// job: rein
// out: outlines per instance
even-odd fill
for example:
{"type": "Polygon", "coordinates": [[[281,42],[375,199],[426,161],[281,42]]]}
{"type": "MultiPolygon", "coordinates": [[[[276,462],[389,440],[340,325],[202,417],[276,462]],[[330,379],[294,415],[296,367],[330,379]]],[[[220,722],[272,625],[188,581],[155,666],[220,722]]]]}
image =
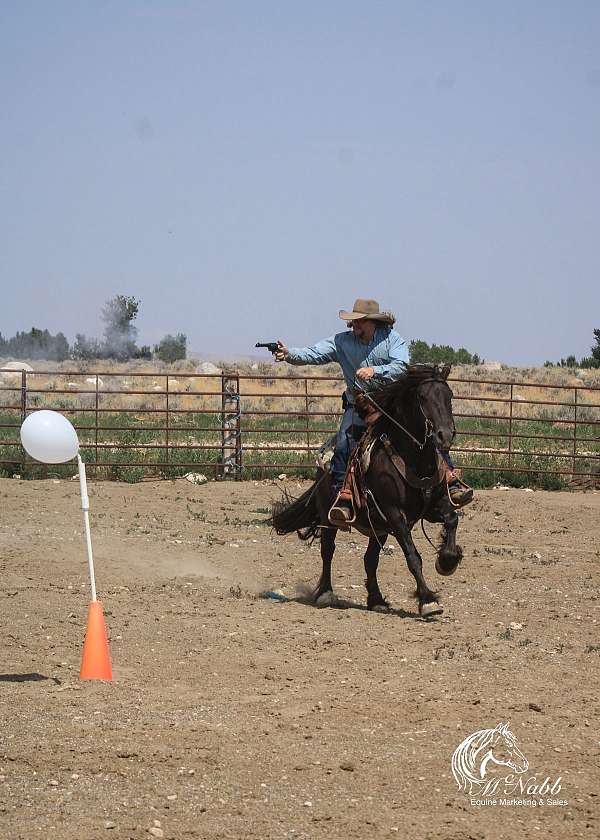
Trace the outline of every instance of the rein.
{"type": "MultiPolygon", "coordinates": [[[[431,422],[424,412],[420,401],[417,397],[417,403],[422,414],[425,420],[424,438],[422,442],[413,436],[412,433],[401,424],[392,416],[385,411],[361,385],[355,381],[355,385],[362,394],[377,410],[394,424],[398,428],[406,434],[418,448],[422,451],[430,438],[432,437],[434,430],[433,426],[431,422]]],[[[417,386],[432,381],[438,381],[431,378],[419,382],[417,386]]]]}

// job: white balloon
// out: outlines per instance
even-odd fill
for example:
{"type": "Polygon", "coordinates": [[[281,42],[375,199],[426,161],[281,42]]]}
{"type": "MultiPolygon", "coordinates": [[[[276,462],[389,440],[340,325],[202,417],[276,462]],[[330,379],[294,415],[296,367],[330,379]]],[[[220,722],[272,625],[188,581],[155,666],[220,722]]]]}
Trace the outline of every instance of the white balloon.
{"type": "Polygon", "coordinates": [[[50,410],[40,410],[29,415],[22,424],[20,434],[23,447],[31,457],[38,461],[51,464],[69,461],[77,455],[79,448],[79,443],[76,431],[70,421],[61,414],[50,410]]]}

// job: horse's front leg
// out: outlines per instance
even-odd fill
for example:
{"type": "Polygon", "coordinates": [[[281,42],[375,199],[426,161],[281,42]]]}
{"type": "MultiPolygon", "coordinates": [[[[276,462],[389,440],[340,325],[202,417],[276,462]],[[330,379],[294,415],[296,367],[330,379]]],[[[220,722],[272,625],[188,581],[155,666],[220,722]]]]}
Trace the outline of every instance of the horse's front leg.
{"type": "Polygon", "coordinates": [[[452,575],[456,570],[463,556],[463,552],[461,546],[457,544],[456,539],[457,528],[459,519],[457,512],[453,507],[441,515],[444,526],[442,537],[442,541],[439,547],[435,565],[436,570],[440,575],[447,576],[452,575]]]}
{"type": "Polygon", "coordinates": [[[398,512],[393,521],[393,533],[404,553],[408,567],[415,579],[417,587],[416,596],[419,602],[419,611],[421,616],[428,617],[443,613],[443,606],[438,602],[436,594],[429,587],[424,579],[422,567],[422,559],[414,544],[409,526],[403,516],[398,512]]]}
{"type": "Polygon", "coordinates": [[[440,575],[447,576],[452,575],[456,570],[463,556],[462,547],[456,543],[456,537],[459,515],[445,495],[435,508],[428,513],[427,517],[428,521],[443,523],[442,541],[439,546],[435,566],[436,570],[440,575]]]}
{"type": "Polygon", "coordinates": [[[332,559],[335,551],[335,547],[336,529],[332,527],[322,527],[320,541],[322,564],[322,573],[316,590],[314,594],[314,601],[319,605],[324,606],[333,602],[335,598],[332,587],[331,572],[332,559]]]}
{"type": "Polygon", "coordinates": [[[364,564],[366,575],[365,583],[368,595],[367,604],[369,610],[374,610],[378,609],[384,611],[389,610],[389,604],[384,598],[380,590],[377,578],[377,572],[380,556],[380,552],[387,538],[386,534],[378,540],[375,536],[370,537],[367,549],[364,558],[364,564]]]}

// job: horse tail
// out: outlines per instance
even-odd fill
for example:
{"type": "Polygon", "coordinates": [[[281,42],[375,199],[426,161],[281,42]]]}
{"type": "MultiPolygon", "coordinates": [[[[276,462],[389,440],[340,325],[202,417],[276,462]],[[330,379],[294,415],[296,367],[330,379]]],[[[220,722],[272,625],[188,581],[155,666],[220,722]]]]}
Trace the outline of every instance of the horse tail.
{"type": "Polygon", "coordinates": [[[296,531],[300,540],[314,540],[318,535],[321,521],[317,503],[317,488],[322,476],[313,483],[309,489],[298,498],[295,499],[284,490],[284,497],[281,501],[273,503],[271,522],[277,534],[284,535],[296,531]]]}

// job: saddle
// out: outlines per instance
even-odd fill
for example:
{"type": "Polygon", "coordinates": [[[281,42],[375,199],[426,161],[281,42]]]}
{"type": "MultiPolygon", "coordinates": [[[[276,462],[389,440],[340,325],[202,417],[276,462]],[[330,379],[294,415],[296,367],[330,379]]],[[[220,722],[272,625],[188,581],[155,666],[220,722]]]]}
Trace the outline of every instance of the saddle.
{"type": "Polygon", "coordinates": [[[369,425],[350,457],[343,485],[329,512],[329,522],[342,530],[350,530],[361,511],[367,507],[367,489],[364,477],[369,467],[371,454],[375,445],[380,442],[395,468],[409,486],[420,490],[423,494],[424,506],[428,503],[434,489],[444,482],[448,483],[452,474],[442,456],[438,452],[436,468],[432,476],[420,477],[409,467],[393,446],[386,434],[375,435],[373,425],[369,425]]]}

